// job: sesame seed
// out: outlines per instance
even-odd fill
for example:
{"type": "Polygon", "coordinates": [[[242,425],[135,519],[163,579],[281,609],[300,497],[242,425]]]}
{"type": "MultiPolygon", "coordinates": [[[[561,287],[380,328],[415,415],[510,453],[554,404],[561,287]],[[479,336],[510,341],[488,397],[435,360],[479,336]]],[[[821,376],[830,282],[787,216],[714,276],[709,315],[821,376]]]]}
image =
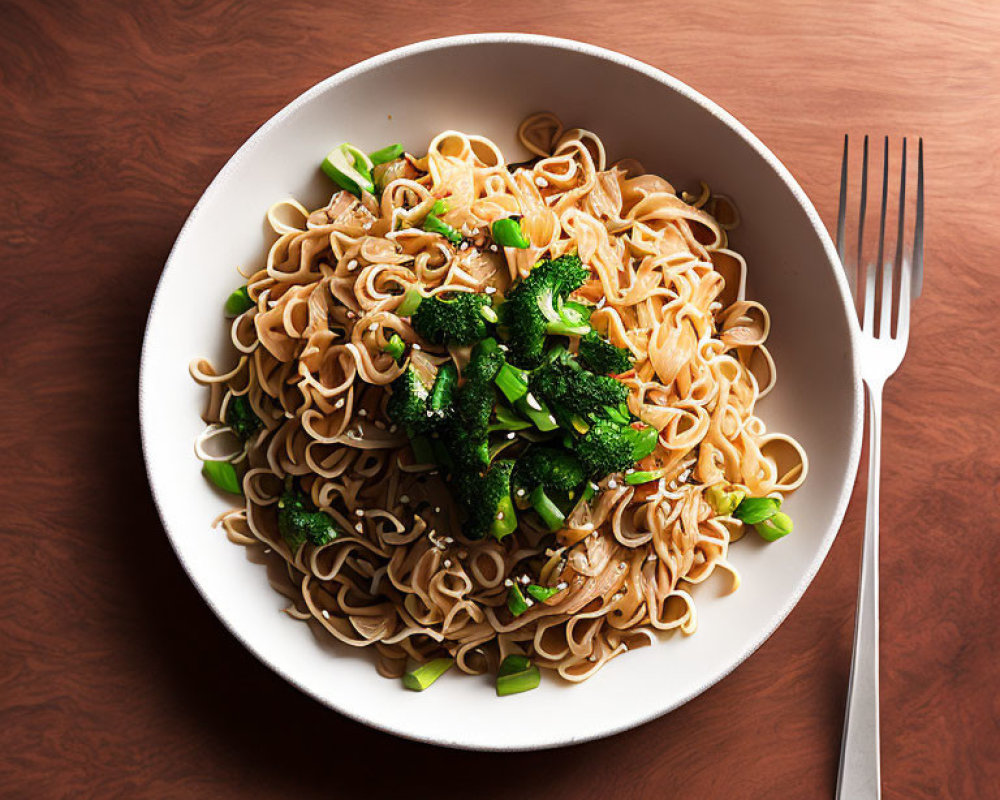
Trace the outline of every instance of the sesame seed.
{"type": "Polygon", "coordinates": [[[373,224],[372,222],[367,222],[362,225],[364,230],[370,230],[373,224]]]}
{"type": "Polygon", "coordinates": [[[496,519],[497,521],[501,521],[505,518],[503,512],[498,512],[496,515],[496,519]]]}
{"type": "Polygon", "coordinates": [[[633,468],[628,468],[630,469],[626,469],[626,474],[633,474],[636,470],[633,468]]]}
{"type": "Polygon", "coordinates": [[[564,590],[568,587],[568,583],[564,581],[557,584],[557,588],[560,590],[564,590]]]}
{"type": "Polygon", "coordinates": [[[526,402],[529,407],[537,411],[541,411],[541,406],[533,394],[529,392],[526,397],[526,402]]]}
{"type": "Polygon", "coordinates": [[[542,176],[537,176],[535,179],[535,184],[539,187],[543,188],[548,186],[548,181],[542,176]]]}
{"type": "Polygon", "coordinates": [[[378,330],[379,326],[378,323],[373,322],[369,325],[368,329],[370,332],[374,332],[378,330]]]}
{"type": "Polygon", "coordinates": [[[330,617],[329,611],[325,609],[322,609],[321,613],[324,619],[329,619],[330,617]]]}
{"type": "Polygon", "coordinates": [[[588,658],[588,660],[592,662],[596,662],[597,658],[596,654],[591,654],[588,658]]]}
{"type": "Polygon", "coordinates": [[[527,607],[530,607],[534,605],[534,601],[532,598],[528,597],[526,598],[525,599],[525,603],[527,607]]]}
{"type": "Polygon", "coordinates": [[[519,579],[521,583],[526,585],[530,583],[531,579],[528,575],[522,575],[519,579]]]}
{"type": "Polygon", "coordinates": [[[346,316],[348,319],[352,319],[356,318],[357,314],[354,312],[349,310],[348,312],[347,310],[346,316]]]}
{"type": "Polygon", "coordinates": [[[496,287],[492,286],[487,286],[484,291],[487,295],[491,295],[495,293],[497,291],[496,287]]]}
{"type": "Polygon", "coordinates": [[[448,536],[443,539],[445,543],[449,544],[454,543],[454,541],[453,537],[448,536]]]}
{"type": "Polygon", "coordinates": [[[618,484],[616,480],[612,479],[608,481],[608,488],[613,489],[617,488],[618,484]]]}
{"type": "Polygon", "coordinates": [[[626,568],[626,562],[620,562],[617,567],[618,571],[624,571],[626,568]]]}
{"type": "Polygon", "coordinates": [[[363,408],[360,408],[357,413],[360,417],[364,417],[367,416],[367,410],[363,408]]]}
{"type": "Polygon", "coordinates": [[[271,548],[265,548],[264,551],[263,551],[265,555],[268,554],[269,554],[273,551],[272,550],[271,548]]]}
{"type": "Polygon", "coordinates": [[[399,499],[401,503],[406,504],[410,503],[410,498],[409,496],[404,494],[405,495],[401,495],[399,499]]]}
{"type": "Polygon", "coordinates": [[[442,509],[441,508],[440,506],[436,506],[435,505],[434,510],[436,513],[440,513],[442,509]]]}
{"type": "Polygon", "coordinates": [[[513,582],[510,578],[506,578],[504,582],[504,586],[508,587],[512,587],[513,586],[513,582]]]}
{"type": "Polygon", "coordinates": [[[499,247],[495,244],[491,244],[488,249],[493,252],[498,252],[499,247]]]}
{"type": "Polygon", "coordinates": [[[657,557],[655,554],[649,554],[646,559],[647,562],[655,561],[657,557]]]}
{"type": "Polygon", "coordinates": [[[416,351],[420,351],[422,349],[419,343],[415,343],[412,345],[412,349],[416,351]]]}
{"type": "Polygon", "coordinates": [[[509,441],[515,438],[516,435],[513,431],[508,433],[506,437],[509,441]]]}
{"type": "Polygon", "coordinates": [[[449,568],[453,565],[450,559],[445,559],[443,563],[443,564],[445,568],[449,568]]]}
{"type": "Polygon", "coordinates": [[[365,512],[363,510],[359,508],[360,509],[356,509],[355,514],[360,517],[363,517],[365,512]]]}
{"type": "Polygon", "coordinates": [[[518,497],[522,497],[526,494],[526,490],[522,489],[518,489],[517,491],[516,489],[516,494],[518,497]]]}
{"type": "Polygon", "coordinates": [[[469,244],[468,242],[464,242],[460,245],[459,250],[461,251],[465,251],[469,249],[469,244]]]}
{"type": "Polygon", "coordinates": [[[341,398],[336,401],[334,407],[336,409],[344,408],[345,402],[344,398],[341,398]]]}
{"type": "Polygon", "coordinates": [[[355,524],[355,528],[359,533],[364,531],[362,530],[364,530],[362,523],[359,522],[355,524]]]}
{"type": "Polygon", "coordinates": [[[348,271],[353,271],[358,268],[358,263],[356,259],[352,259],[348,262],[347,267],[348,271]]]}

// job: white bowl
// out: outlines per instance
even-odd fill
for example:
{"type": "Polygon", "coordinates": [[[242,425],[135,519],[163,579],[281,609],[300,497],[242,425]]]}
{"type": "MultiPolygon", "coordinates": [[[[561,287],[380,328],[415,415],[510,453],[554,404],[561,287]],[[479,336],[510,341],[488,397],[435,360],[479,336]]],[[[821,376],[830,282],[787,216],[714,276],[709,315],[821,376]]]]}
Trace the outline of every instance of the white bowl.
{"type": "Polygon", "coordinates": [[[797,602],[825,558],[845,511],[859,459],[862,404],[849,296],[830,238],[806,196],[777,158],[729,114],[681,82],[631,58],[578,42],[516,34],[488,34],[433,40],[386,53],[347,69],[305,92],[260,128],[222,169],[191,213],[167,261],[150,312],[142,358],[140,401],[143,444],[153,495],[174,549],[199,591],[223,622],[261,661],[314,698],[357,720],[406,737],[453,747],[496,750],[541,749],[619,732],[674,709],[718,681],[759,647],[797,602]],[[396,140],[421,153],[434,133],[450,128],[489,135],[513,162],[525,157],[515,142],[516,125],[527,113],[551,109],[569,124],[592,129],[603,138],[612,157],[633,156],[680,187],[696,187],[699,178],[735,200],[744,218],[732,241],[749,263],[750,295],[766,304],[774,320],[769,344],[778,367],[778,386],[759,406],[768,427],[787,431],[802,443],[812,459],[809,480],[785,504],[797,524],[793,535],[767,546],[751,535],[732,547],[732,559],[744,578],[739,592],[724,597],[721,576],[696,591],[699,630],[617,658],[582,686],[545,678],[539,690],[497,699],[490,679],[450,674],[422,694],[378,676],[367,653],[318,640],[307,626],[278,612],[285,603],[269,586],[264,571],[209,524],[229,503],[203,480],[192,447],[205,397],[186,372],[190,359],[203,354],[227,364],[221,304],[240,280],[235,267],[260,265],[268,243],[263,214],[272,201],[291,194],[310,206],[322,205],[332,189],[317,167],[329,148],[344,140],[370,150],[396,140]]]}

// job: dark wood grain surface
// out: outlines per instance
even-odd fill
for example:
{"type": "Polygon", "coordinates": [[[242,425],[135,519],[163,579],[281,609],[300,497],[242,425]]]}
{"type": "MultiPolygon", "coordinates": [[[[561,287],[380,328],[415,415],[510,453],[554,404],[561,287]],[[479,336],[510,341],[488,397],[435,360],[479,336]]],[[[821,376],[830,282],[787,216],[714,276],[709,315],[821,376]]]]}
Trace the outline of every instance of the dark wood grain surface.
{"type": "Polygon", "coordinates": [[[667,3],[660,0],[472,3],[385,2],[29,2],[0,2],[0,461],[3,465],[0,576],[0,797],[11,798],[99,797],[590,798],[829,798],[834,788],[848,672],[864,507],[861,487],[820,575],[782,628],[732,676],[669,716],[613,738],[560,751],[511,755],[457,753],[400,740],[365,728],[308,700],[249,656],[200,601],[169,548],[148,493],[139,447],[136,392],[140,345],[147,309],[164,260],[185,216],[217,170],[252,131],[302,90],[339,69],[389,48],[435,36],[489,30],[531,31],[582,39],[628,53],[678,76],[738,115],[789,166],[829,224],[834,220],[842,132],[923,134],[928,152],[927,275],[905,363],[887,388],[883,477],[882,734],[886,798],[997,798],[1000,703],[997,694],[1000,423],[997,281],[1000,277],[1000,4],[993,2],[755,2],[667,3]]]}

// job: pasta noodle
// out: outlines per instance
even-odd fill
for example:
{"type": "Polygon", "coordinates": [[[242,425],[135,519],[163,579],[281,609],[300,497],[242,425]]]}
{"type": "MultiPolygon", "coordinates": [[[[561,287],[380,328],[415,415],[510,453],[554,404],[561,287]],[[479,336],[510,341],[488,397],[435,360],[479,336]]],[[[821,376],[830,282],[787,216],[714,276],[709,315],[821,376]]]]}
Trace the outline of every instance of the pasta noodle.
{"type": "MultiPolygon", "coordinates": [[[[215,447],[241,466],[246,504],[220,517],[232,542],[266,549],[293,617],[309,620],[348,646],[374,646],[381,675],[399,677],[407,660],[451,656],[464,673],[494,672],[505,655],[522,654],[572,682],[583,681],[621,653],[652,643],[658,631],[695,632],[697,617],[691,589],[721,569],[734,590],[740,581],[728,549],[746,528],[736,517],[716,514],[704,492],[724,484],[755,497],[780,498],[800,485],[807,473],[807,455],[793,438],[768,431],[754,412],[756,400],[775,386],[775,367],[765,345],[771,323],[766,308],[746,297],[746,263],[727,241],[739,218],[732,203],[703,186],[696,195],[681,194],[633,160],[609,163],[601,139],[543,112],[523,120],[518,138],[534,159],[509,167],[497,146],[486,138],[447,130],[433,139],[424,158],[406,155],[379,198],[340,191],[324,207],[310,211],[292,199],[276,203],[266,215],[277,237],[262,267],[247,280],[251,307],[233,321],[234,367],[219,373],[205,359],[192,362],[191,373],[211,391],[198,456],[215,447]],[[385,415],[386,388],[405,368],[384,349],[395,333],[409,346],[422,343],[406,318],[395,313],[407,289],[478,291],[502,295],[539,260],[576,252],[592,275],[573,297],[596,305],[589,322],[597,331],[634,356],[634,368],[617,377],[629,386],[628,410],[659,431],[658,447],[640,468],[661,471],[659,480],[630,486],[620,474],[605,477],[593,502],[576,507],[556,535],[526,523],[502,540],[466,538],[444,474],[413,459],[406,434],[385,415]],[[294,476],[315,507],[331,516],[341,534],[327,545],[290,548],[278,531],[275,514],[286,476],[294,476]],[[505,606],[509,585],[528,572],[561,591],[514,617],[505,606]],[[227,442],[227,404],[243,396],[264,426],[245,443],[227,442]],[[529,248],[498,248],[487,236],[491,221],[521,214],[529,248]],[[437,199],[449,199],[443,219],[464,235],[460,246],[419,227],[437,199]]],[[[437,364],[464,357],[457,349],[423,345],[410,356],[437,364]]]]}

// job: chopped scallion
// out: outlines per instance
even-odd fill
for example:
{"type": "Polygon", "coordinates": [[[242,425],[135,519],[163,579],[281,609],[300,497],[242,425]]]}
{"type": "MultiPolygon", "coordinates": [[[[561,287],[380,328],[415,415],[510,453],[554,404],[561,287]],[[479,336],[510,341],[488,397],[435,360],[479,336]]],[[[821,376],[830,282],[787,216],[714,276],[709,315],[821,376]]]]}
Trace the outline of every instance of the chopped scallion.
{"type": "Polygon", "coordinates": [[[764,498],[745,497],[732,514],[746,524],[755,525],[769,519],[780,510],[780,501],[774,498],[762,497],[764,498]]]}
{"type": "Polygon", "coordinates": [[[419,288],[413,287],[406,292],[402,301],[395,311],[398,316],[404,317],[408,317],[415,313],[424,297],[419,288]]]}
{"type": "Polygon", "coordinates": [[[535,584],[529,584],[527,591],[529,595],[539,602],[544,602],[560,592],[561,590],[556,587],[545,587],[535,584]]]}
{"type": "Polygon", "coordinates": [[[522,370],[505,362],[496,375],[495,382],[510,403],[515,403],[526,395],[528,390],[527,374],[522,370]]]}
{"type": "Polygon", "coordinates": [[[226,301],[224,308],[226,316],[231,317],[237,317],[256,305],[249,296],[247,286],[243,286],[232,292],[226,301]]]}
{"type": "Polygon", "coordinates": [[[492,235],[495,242],[500,246],[521,249],[527,249],[530,245],[530,241],[524,232],[520,217],[510,217],[498,220],[492,223],[492,235]]]}
{"type": "Polygon", "coordinates": [[[235,494],[243,494],[240,480],[233,464],[227,461],[205,461],[202,468],[202,472],[211,482],[224,491],[235,494]]]}
{"type": "Polygon", "coordinates": [[[790,517],[786,514],[779,511],[774,514],[770,517],[762,522],[755,524],[755,529],[761,537],[767,541],[772,542],[785,536],[792,532],[793,528],[793,523],[790,517]]]}
{"type": "Polygon", "coordinates": [[[375,191],[371,173],[373,164],[367,155],[349,143],[345,143],[331,151],[323,161],[321,167],[324,173],[343,189],[360,197],[363,190],[371,193],[375,191]]]}
{"type": "Polygon", "coordinates": [[[397,159],[404,153],[404,147],[400,144],[396,143],[384,147],[369,154],[368,157],[372,165],[377,165],[397,159]]]}
{"type": "Polygon", "coordinates": [[[405,353],[405,341],[397,334],[393,334],[388,341],[384,344],[382,349],[394,359],[398,361],[401,360],[405,353]]]}
{"type": "Polygon", "coordinates": [[[539,486],[530,494],[530,500],[533,508],[551,532],[561,529],[565,523],[565,516],[555,503],[551,500],[545,492],[543,486],[539,486]]]}
{"type": "Polygon", "coordinates": [[[453,658],[437,658],[424,663],[414,663],[403,676],[403,684],[405,688],[415,691],[423,691],[429,687],[455,663],[453,658]]]}
{"type": "Polygon", "coordinates": [[[496,682],[496,691],[498,696],[505,696],[528,691],[537,687],[540,682],[540,669],[523,656],[510,655],[504,660],[499,669],[496,682]]]}
{"type": "Polygon", "coordinates": [[[516,581],[508,590],[507,601],[507,606],[513,616],[517,617],[528,610],[529,606],[516,581]]]}
{"type": "Polygon", "coordinates": [[[422,226],[425,231],[441,235],[453,243],[458,244],[462,242],[463,238],[462,234],[449,224],[440,219],[434,212],[428,214],[424,221],[422,226]]]}
{"type": "Polygon", "coordinates": [[[665,470],[642,471],[637,471],[626,474],[625,481],[627,484],[634,485],[642,484],[658,480],[663,477],[665,470]]]}

